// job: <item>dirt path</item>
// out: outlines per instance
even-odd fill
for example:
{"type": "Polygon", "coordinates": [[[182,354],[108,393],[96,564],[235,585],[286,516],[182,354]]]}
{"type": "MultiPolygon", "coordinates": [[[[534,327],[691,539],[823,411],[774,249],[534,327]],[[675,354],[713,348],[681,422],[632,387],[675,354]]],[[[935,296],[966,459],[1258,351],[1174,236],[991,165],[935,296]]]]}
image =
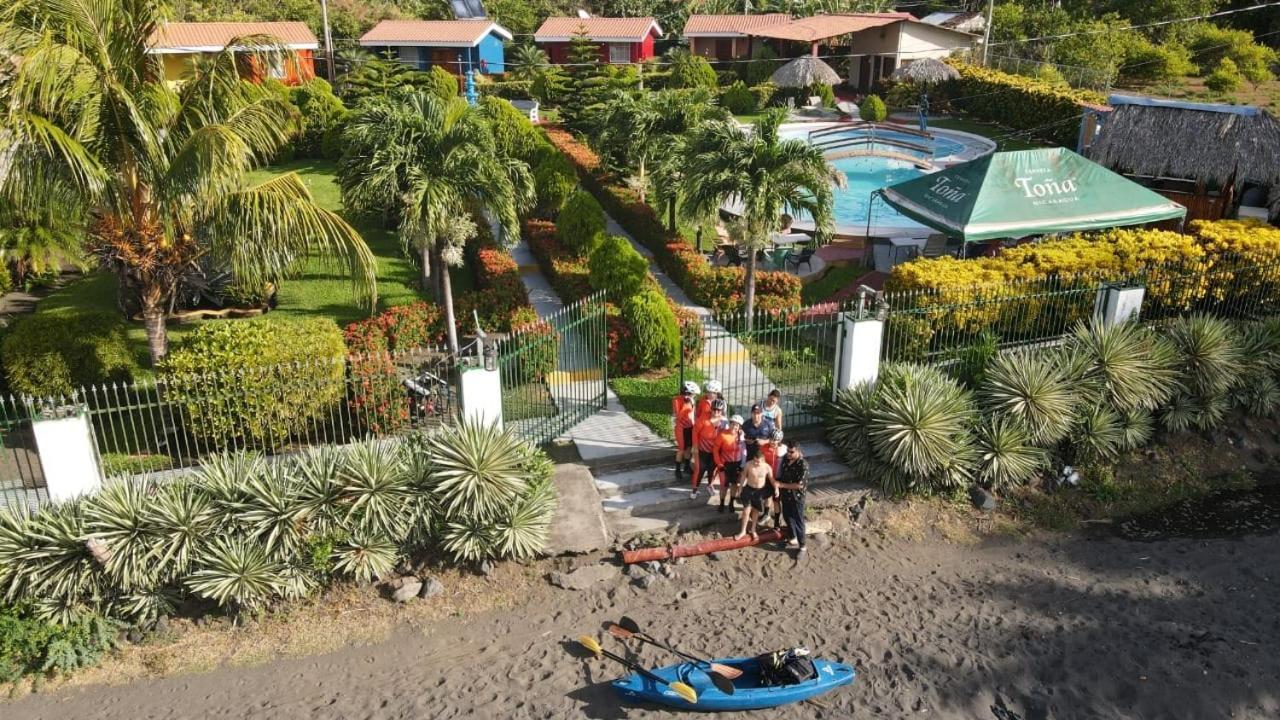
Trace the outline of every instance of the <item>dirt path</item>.
{"type": "MultiPolygon", "coordinates": [[[[692,648],[735,655],[806,642],[816,653],[854,663],[860,674],[855,684],[813,703],[770,711],[769,718],[992,718],[993,693],[1000,692],[1023,718],[1274,718],[1280,715],[1280,615],[1274,610],[1280,582],[1280,536],[1272,534],[1232,540],[1170,540],[1151,543],[1077,536],[991,541],[979,546],[907,542],[857,535],[816,550],[799,566],[779,552],[753,548],[719,560],[695,559],[678,569],[679,577],[643,591],[618,580],[581,594],[537,584],[523,609],[441,622],[425,634],[410,629],[382,644],[321,656],[112,687],[63,690],[0,704],[6,720],[86,718],[653,718],[674,716],[663,709],[618,706],[607,684],[617,667],[573,658],[560,643],[625,613],[692,648]]],[[[663,659],[647,650],[642,657],[655,663],[663,659]]]]}

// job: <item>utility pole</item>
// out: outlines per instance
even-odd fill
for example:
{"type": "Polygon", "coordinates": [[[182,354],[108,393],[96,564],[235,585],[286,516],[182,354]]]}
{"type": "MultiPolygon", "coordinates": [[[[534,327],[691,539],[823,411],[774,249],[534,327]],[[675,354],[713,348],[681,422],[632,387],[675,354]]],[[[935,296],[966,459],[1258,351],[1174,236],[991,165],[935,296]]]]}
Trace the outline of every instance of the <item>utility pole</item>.
{"type": "Polygon", "coordinates": [[[987,67],[988,50],[991,32],[993,12],[994,0],[988,0],[988,4],[984,31],[982,53],[982,66],[987,67]]]}
{"type": "Polygon", "coordinates": [[[320,0],[322,12],[322,19],[328,81],[332,84],[335,79],[334,56],[332,45],[332,39],[328,13],[327,0],[320,0]]]}

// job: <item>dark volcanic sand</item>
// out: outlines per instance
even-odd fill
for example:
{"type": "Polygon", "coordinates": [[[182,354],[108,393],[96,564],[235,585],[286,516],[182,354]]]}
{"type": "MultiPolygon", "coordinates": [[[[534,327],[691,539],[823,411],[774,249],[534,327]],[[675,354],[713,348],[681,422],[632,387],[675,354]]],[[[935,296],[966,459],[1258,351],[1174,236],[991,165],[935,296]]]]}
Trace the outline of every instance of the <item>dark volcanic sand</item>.
{"type": "MultiPolygon", "coordinates": [[[[619,706],[606,683],[620,672],[612,663],[575,659],[560,643],[626,613],[649,626],[654,635],[679,639],[688,647],[732,656],[805,642],[817,653],[856,664],[857,683],[810,704],[726,717],[811,718],[993,718],[990,708],[998,691],[1022,718],[1280,718],[1280,586],[1280,537],[1273,533],[1230,539],[1164,539],[1146,542],[1076,535],[997,540],[978,546],[884,540],[867,534],[847,536],[795,566],[786,554],[758,548],[735,552],[715,561],[700,557],[679,568],[679,577],[644,591],[617,581],[580,594],[538,584],[523,608],[440,622],[427,637],[411,629],[380,645],[352,648],[334,654],[111,687],[63,690],[0,704],[5,720],[115,718],[650,718],[675,716],[668,710],[619,706]]],[[[668,660],[646,648],[641,657],[657,665],[668,660]]],[[[604,647],[623,652],[617,640],[604,637],[604,647]]]]}

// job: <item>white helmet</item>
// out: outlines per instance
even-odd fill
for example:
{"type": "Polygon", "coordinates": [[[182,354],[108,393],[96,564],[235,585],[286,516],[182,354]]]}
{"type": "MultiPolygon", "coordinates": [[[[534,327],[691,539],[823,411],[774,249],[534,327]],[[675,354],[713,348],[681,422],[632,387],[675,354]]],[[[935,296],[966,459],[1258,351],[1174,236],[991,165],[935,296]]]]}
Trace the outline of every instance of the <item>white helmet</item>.
{"type": "Polygon", "coordinates": [[[711,380],[706,383],[705,388],[707,392],[716,393],[720,393],[722,390],[722,386],[720,382],[716,380],[711,380]]]}
{"type": "Polygon", "coordinates": [[[700,391],[698,384],[691,381],[687,381],[683,383],[682,392],[689,395],[698,395],[700,391]]]}
{"type": "Polygon", "coordinates": [[[731,416],[729,420],[730,422],[735,424],[742,425],[744,421],[741,415],[734,414],[736,415],[731,416]]]}

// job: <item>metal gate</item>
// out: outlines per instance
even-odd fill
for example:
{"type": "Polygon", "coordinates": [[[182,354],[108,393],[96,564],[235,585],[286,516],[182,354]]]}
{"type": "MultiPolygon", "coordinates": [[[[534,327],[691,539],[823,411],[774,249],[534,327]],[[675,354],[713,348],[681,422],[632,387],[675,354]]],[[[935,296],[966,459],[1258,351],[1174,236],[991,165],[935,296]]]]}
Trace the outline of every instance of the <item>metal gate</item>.
{"type": "Polygon", "coordinates": [[[829,399],[838,355],[840,312],[836,305],[829,304],[784,311],[760,311],[748,328],[744,315],[704,319],[702,355],[681,369],[681,379],[691,379],[700,384],[713,379],[721,383],[730,414],[747,415],[752,404],[764,401],[772,390],[779,390],[784,414],[783,426],[789,430],[821,425],[821,405],[829,399]]]}
{"type": "Polygon", "coordinates": [[[528,441],[539,444],[550,442],[606,405],[607,322],[604,296],[603,292],[589,296],[527,326],[515,329],[507,336],[496,341],[502,393],[503,423],[528,441]]]}

